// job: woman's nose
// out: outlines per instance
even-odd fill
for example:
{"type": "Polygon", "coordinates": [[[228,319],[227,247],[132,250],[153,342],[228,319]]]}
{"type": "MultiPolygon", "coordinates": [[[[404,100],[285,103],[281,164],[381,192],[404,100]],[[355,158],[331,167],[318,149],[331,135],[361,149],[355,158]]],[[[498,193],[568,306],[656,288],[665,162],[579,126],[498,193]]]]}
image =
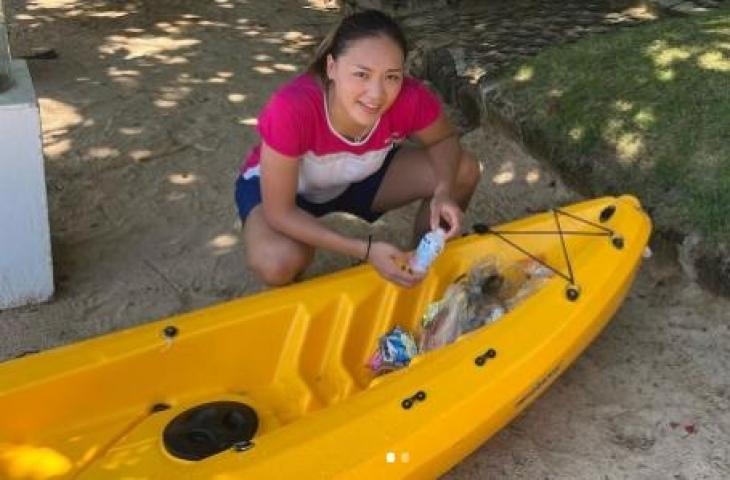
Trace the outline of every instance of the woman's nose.
{"type": "Polygon", "coordinates": [[[381,101],[384,95],[385,89],[383,84],[381,80],[376,79],[371,82],[369,86],[368,91],[369,96],[372,100],[381,101]]]}

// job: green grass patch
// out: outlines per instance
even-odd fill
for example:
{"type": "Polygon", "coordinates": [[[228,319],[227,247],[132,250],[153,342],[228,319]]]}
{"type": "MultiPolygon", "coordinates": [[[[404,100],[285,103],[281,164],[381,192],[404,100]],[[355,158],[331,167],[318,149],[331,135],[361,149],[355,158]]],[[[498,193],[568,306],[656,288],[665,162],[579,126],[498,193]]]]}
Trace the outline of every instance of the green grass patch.
{"type": "Polygon", "coordinates": [[[509,70],[500,93],[516,109],[516,118],[529,140],[531,133],[540,137],[544,152],[559,166],[595,194],[634,192],[651,209],[658,224],[662,227],[699,230],[709,238],[717,240],[730,238],[730,9],[724,8],[701,16],[664,20],[604,35],[594,35],[572,45],[552,48],[509,70]]]}

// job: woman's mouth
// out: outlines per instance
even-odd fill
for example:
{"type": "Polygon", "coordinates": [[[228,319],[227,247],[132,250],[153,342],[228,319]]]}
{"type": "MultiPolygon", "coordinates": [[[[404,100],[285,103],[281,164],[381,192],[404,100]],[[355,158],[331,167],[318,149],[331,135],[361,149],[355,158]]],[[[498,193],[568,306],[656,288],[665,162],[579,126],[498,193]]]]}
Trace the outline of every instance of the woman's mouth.
{"type": "Polygon", "coordinates": [[[380,109],[380,105],[372,104],[364,102],[358,102],[358,105],[367,113],[371,115],[375,115],[379,113],[380,109]]]}

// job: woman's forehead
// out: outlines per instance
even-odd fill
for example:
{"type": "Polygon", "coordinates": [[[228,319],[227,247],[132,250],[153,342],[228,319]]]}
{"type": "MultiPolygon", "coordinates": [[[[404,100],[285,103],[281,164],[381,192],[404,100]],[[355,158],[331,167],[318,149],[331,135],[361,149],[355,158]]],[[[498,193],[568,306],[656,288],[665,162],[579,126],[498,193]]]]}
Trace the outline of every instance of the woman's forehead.
{"type": "Polygon", "coordinates": [[[371,69],[402,69],[404,59],[402,50],[399,45],[389,38],[382,35],[371,37],[367,37],[352,41],[347,46],[340,58],[348,64],[362,66],[371,69]]]}

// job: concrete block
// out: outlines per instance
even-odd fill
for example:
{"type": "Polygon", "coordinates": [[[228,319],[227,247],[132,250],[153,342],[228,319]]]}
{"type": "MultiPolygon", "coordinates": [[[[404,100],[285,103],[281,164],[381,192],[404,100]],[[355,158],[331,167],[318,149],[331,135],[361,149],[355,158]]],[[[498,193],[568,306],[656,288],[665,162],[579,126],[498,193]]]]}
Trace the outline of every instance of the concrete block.
{"type": "Polygon", "coordinates": [[[0,309],[45,301],[53,294],[53,276],[49,226],[39,110],[28,68],[24,61],[13,61],[11,70],[14,83],[10,89],[0,94],[0,309]]]}

